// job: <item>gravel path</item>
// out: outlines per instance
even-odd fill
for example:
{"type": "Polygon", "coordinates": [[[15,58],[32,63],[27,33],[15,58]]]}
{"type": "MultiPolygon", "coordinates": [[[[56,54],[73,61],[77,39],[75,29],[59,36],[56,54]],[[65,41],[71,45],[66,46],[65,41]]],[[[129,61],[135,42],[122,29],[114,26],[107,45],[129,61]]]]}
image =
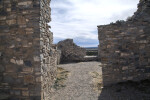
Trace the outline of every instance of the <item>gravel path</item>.
{"type": "Polygon", "coordinates": [[[102,67],[98,66],[102,64],[99,62],[81,62],[79,63],[64,64],[57,66],[63,68],[68,71],[70,72],[70,74],[67,79],[65,83],[66,87],[60,88],[62,89],[57,90],[55,95],[53,95],[52,100],[98,100],[99,95],[98,91],[96,91],[92,88],[94,88],[93,82],[93,78],[91,74],[89,73],[96,72],[101,74],[101,68],[102,67]]]}

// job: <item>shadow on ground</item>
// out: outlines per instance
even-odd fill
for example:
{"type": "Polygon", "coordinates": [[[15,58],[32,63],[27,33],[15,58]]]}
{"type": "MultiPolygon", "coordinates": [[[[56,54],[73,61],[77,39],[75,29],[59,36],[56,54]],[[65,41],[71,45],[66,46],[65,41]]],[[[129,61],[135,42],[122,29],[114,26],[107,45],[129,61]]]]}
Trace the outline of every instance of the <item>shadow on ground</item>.
{"type": "Polygon", "coordinates": [[[150,100],[150,80],[143,80],[145,81],[137,82],[139,83],[130,81],[123,83],[118,83],[118,84],[103,88],[101,93],[98,99],[99,100],[150,100]]]}

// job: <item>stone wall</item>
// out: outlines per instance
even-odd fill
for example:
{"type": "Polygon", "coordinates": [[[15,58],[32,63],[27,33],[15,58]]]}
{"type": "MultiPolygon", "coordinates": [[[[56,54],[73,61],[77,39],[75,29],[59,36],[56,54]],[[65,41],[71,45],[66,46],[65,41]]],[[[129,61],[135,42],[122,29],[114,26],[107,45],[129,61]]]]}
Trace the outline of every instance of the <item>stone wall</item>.
{"type": "Polygon", "coordinates": [[[58,42],[58,44],[57,45],[59,50],[61,50],[61,60],[60,58],[61,63],[69,62],[84,61],[84,56],[86,56],[86,49],[84,48],[82,48],[76,45],[73,41],[73,39],[68,39],[58,42]]]}
{"type": "Polygon", "coordinates": [[[49,100],[52,89],[51,89],[56,73],[56,51],[55,49],[51,47],[53,39],[53,34],[49,31],[49,27],[46,23],[50,22],[50,10],[49,6],[50,0],[0,0],[0,98],[2,99],[11,98],[11,100],[15,99],[16,100],[21,100],[19,99],[26,100],[49,100]]]}
{"type": "Polygon", "coordinates": [[[132,17],[127,21],[126,22],[118,21],[109,25],[104,25],[98,26],[99,39],[100,43],[99,50],[99,61],[100,59],[103,65],[102,69],[103,73],[103,80],[104,86],[110,85],[113,84],[130,80],[134,81],[138,81],[150,78],[150,0],[140,0],[140,2],[138,5],[138,9],[132,17]]]}
{"type": "Polygon", "coordinates": [[[51,10],[49,6],[50,2],[50,0],[41,0],[40,5],[40,34],[41,32],[40,37],[40,51],[41,55],[40,53],[41,63],[41,70],[42,78],[41,76],[42,87],[42,91],[41,96],[42,94],[42,100],[50,100],[50,98],[53,92],[54,92],[52,88],[52,86],[53,86],[56,75],[57,56],[57,51],[55,47],[54,45],[53,47],[53,33],[49,31],[50,26],[48,24],[51,20],[50,16],[51,14],[51,10]]]}

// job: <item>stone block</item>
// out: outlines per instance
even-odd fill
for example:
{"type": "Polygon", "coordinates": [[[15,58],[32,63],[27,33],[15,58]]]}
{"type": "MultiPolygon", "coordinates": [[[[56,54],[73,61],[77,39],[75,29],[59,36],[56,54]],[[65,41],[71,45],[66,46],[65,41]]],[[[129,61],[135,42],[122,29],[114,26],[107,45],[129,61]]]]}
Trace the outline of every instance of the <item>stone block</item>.
{"type": "Polygon", "coordinates": [[[36,56],[34,56],[34,60],[35,62],[39,62],[40,61],[40,57],[36,56]]]}
{"type": "Polygon", "coordinates": [[[13,84],[15,81],[14,77],[9,75],[4,75],[4,82],[11,84],[13,84]]]}
{"type": "Polygon", "coordinates": [[[25,75],[24,78],[24,83],[29,84],[29,83],[33,84],[34,82],[34,76],[32,75],[25,75]]]}
{"type": "Polygon", "coordinates": [[[26,24],[26,20],[24,16],[17,16],[17,23],[20,25],[24,24],[22,25],[26,24]]]}
{"type": "Polygon", "coordinates": [[[32,62],[28,60],[24,61],[25,66],[32,67],[32,62]]]}
{"type": "Polygon", "coordinates": [[[6,22],[8,25],[12,25],[16,24],[16,20],[14,19],[10,19],[12,20],[6,20],[6,22]]]}
{"type": "Polygon", "coordinates": [[[11,8],[7,8],[7,12],[10,12],[11,10],[11,8]]]}
{"type": "Polygon", "coordinates": [[[16,64],[19,65],[23,65],[24,63],[24,61],[20,59],[21,60],[16,60],[16,64]]]}
{"type": "Polygon", "coordinates": [[[16,64],[16,60],[12,58],[11,60],[10,58],[10,61],[11,63],[16,64]]]}
{"type": "Polygon", "coordinates": [[[6,16],[0,16],[0,20],[6,20],[6,16]]]}
{"type": "Polygon", "coordinates": [[[29,91],[22,91],[22,96],[29,96],[29,91]]]}
{"type": "Polygon", "coordinates": [[[126,78],[128,79],[126,80],[133,80],[133,77],[131,76],[126,78]]]}
{"type": "Polygon", "coordinates": [[[14,94],[17,95],[21,95],[21,92],[18,90],[14,90],[14,94]]]}
{"type": "Polygon", "coordinates": [[[127,70],[128,68],[128,66],[124,66],[123,65],[122,70],[127,70]]]}
{"type": "Polygon", "coordinates": [[[24,72],[27,73],[25,72],[32,73],[33,72],[33,68],[23,68],[23,72],[24,72]]]}
{"type": "Polygon", "coordinates": [[[17,67],[12,65],[6,65],[6,72],[17,72],[17,67]]]}
{"type": "Polygon", "coordinates": [[[0,65],[0,73],[5,71],[5,66],[1,64],[0,65]]]}
{"type": "Polygon", "coordinates": [[[21,1],[23,2],[19,2],[18,5],[21,6],[31,5],[32,3],[32,1],[21,1]]]}
{"type": "Polygon", "coordinates": [[[36,77],[36,82],[41,82],[41,77],[36,77]]]}

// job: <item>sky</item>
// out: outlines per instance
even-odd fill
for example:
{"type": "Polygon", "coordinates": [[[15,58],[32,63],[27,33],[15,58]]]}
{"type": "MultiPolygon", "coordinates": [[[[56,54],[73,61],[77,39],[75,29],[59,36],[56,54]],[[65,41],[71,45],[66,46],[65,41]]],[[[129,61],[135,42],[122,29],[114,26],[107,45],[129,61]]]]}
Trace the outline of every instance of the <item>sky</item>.
{"type": "Polygon", "coordinates": [[[48,24],[50,24],[51,28],[50,30],[53,32],[54,38],[54,43],[56,43],[62,40],[69,39],[67,38],[73,39],[76,44],[83,47],[96,47],[99,43],[98,39],[98,35],[97,26],[100,25],[105,25],[118,20],[125,20],[130,16],[132,16],[137,9],[137,5],[139,1],[140,0],[51,0],[51,4],[50,4],[52,11],[51,10],[51,15],[52,21],[48,24]]]}

